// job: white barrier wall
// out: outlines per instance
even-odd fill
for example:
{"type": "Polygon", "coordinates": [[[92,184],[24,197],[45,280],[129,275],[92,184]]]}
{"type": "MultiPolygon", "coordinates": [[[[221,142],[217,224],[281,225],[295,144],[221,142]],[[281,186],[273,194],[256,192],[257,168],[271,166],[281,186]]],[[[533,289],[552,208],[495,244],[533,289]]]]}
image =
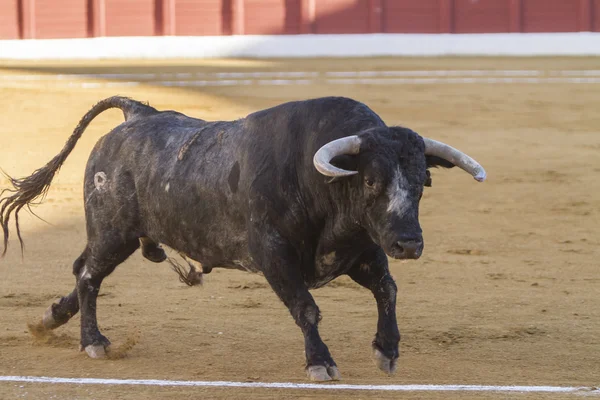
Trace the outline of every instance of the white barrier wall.
{"type": "Polygon", "coordinates": [[[144,37],[107,37],[75,39],[17,40],[0,41],[0,59],[22,60],[65,59],[119,59],[210,58],[230,58],[239,57],[262,58],[289,57],[361,57],[384,56],[442,56],[447,55],[472,56],[600,56],[600,33],[580,32],[576,33],[536,33],[480,34],[373,34],[261,36],[198,36],[192,37],[170,36],[144,37]]]}

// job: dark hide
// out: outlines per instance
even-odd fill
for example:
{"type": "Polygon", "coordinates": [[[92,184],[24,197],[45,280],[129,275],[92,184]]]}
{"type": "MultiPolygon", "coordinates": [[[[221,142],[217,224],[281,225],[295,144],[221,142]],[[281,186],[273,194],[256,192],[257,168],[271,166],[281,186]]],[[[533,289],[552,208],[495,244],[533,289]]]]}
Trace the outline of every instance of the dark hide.
{"type": "Polygon", "coordinates": [[[144,257],[156,262],[166,259],[159,242],[202,264],[204,273],[215,267],[234,268],[263,273],[275,292],[288,308],[305,336],[307,366],[323,366],[331,378],[335,378],[335,363],[318,334],[319,310],[309,292],[345,273],[372,291],[378,304],[379,320],[373,347],[379,354],[380,368],[387,372],[393,372],[398,354],[399,337],[395,313],[396,286],[389,273],[386,254],[398,258],[418,258],[423,248],[417,210],[424,186],[430,184],[428,166],[452,167],[446,160],[425,156],[423,139],[410,129],[386,126],[379,116],[362,103],[350,99],[333,97],[286,103],[234,121],[207,122],[172,111],[159,112],[150,106],[122,97],[113,97],[98,103],[82,120],[60,154],[30,177],[12,180],[15,190],[1,198],[0,222],[3,227],[6,251],[9,217],[45,194],[53,177],[91,120],[102,111],[115,106],[123,110],[126,121],[98,141],[90,156],[85,172],[84,195],[88,244],[73,267],[78,282],[74,291],[52,307],[43,324],[52,329],[64,323],[81,309],[81,346],[87,350],[89,346],[106,346],[110,343],[98,330],[96,318],[96,299],[102,280],[142,244],[144,257]],[[338,157],[332,162],[347,169],[358,170],[357,175],[332,181],[317,172],[312,160],[316,151],[331,140],[356,134],[362,139],[359,155],[338,157]]]}

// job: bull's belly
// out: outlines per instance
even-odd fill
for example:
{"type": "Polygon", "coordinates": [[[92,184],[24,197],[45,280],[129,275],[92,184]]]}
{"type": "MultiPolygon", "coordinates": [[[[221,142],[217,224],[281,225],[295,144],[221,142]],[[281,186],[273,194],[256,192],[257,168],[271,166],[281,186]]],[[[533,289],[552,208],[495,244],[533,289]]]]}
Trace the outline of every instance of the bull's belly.
{"type": "Polygon", "coordinates": [[[187,262],[193,265],[195,269],[199,272],[205,273],[209,273],[215,268],[234,269],[253,273],[262,274],[257,264],[255,264],[251,258],[246,259],[242,260],[223,260],[211,263],[211,264],[201,262],[193,258],[188,255],[182,253],[187,262]]]}
{"type": "Polygon", "coordinates": [[[186,187],[182,182],[178,182],[173,179],[171,185],[184,187],[187,194],[173,193],[173,187],[169,193],[162,193],[156,190],[154,195],[159,201],[153,202],[145,197],[142,202],[153,206],[144,209],[141,215],[142,225],[149,238],[157,242],[165,245],[201,264],[206,269],[221,267],[255,271],[256,268],[249,254],[247,228],[243,215],[235,215],[228,210],[237,209],[230,204],[231,198],[220,201],[208,196],[203,196],[202,190],[188,182],[186,187]]]}
{"type": "Polygon", "coordinates": [[[203,232],[196,235],[188,235],[183,236],[175,233],[170,235],[156,235],[152,239],[171,248],[187,258],[192,260],[201,265],[203,272],[209,272],[214,268],[219,268],[236,269],[255,273],[259,272],[259,268],[249,253],[245,232],[238,232],[238,234],[230,237],[223,237],[215,238],[207,237],[203,232]]]}

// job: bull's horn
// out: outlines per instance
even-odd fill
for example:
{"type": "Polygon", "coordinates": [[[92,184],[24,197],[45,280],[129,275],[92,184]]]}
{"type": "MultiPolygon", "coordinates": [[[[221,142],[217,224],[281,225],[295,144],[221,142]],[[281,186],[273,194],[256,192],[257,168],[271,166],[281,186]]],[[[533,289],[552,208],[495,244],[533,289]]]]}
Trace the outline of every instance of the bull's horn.
{"type": "Polygon", "coordinates": [[[477,181],[481,182],[486,179],[486,171],[478,162],[466,154],[444,143],[423,137],[425,144],[425,154],[440,157],[454,164],[472,175],[477,181]]]}
{"type": "Polygon", "coordinates": [[[322,146],[315,154],[313,158],[313,163],[316,169],[323,175],[333,177],[340,177],[353,175],[359,173],[356,171],[351,171],[338,168],[330,163],[333,158],[339,155],[348,154],[354,155],[359,153],[360,149],[360,138],[355,135],[334,140],[322,146]]]}

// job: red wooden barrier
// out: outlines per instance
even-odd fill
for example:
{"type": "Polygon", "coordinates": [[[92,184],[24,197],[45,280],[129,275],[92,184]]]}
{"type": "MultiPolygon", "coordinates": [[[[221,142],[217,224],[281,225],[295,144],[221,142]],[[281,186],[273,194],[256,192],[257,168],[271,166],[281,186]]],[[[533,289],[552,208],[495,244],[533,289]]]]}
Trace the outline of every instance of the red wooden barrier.
{"type": "Polygon", "coordinates": [[[454,5],[454,33],[489,33],[510,32],[511,25],[510,20],[511,15],[510,10],[510,5],[508,1],[489,1],[481,0],[477,1],[469,0],[455,0],[454,5]]]}
{"type": "Polygon", "coordinates": [[[439,33],[452,33],[454,29],[454,21],[453,8],[454,4],[453,0],[440,0],[439,7],[439,18],[440,24],[439,29],[439,33]]]}
{"type": "Polygon", "coordinates": [[[23,38],[79,38],[88,36],[88,5],[86,0],[63,0],[59,1],[47,0],[22,0],[23,26],[22,30],[23,34],[23,38]]]}
{"type": "Polygon", "coordinates": [[[600,31],[600,0],[0,0],[0,39],[29,38],[56,38],[98,36],[207,35],[341,33],[467,33],[600,31]]]}
{"type": "Polygon", "coordinates": [[[600,32],[600,0],[593,0],[592,5],[592,30],[598,32],[600,32]]]}
{"type": "Polygon", "coordinates": [[[368,5],[368,10],[369,14],[368,16],[369,32],[373,33],[382,32],[383,30],[383,21],[382,17],[384,0],[369,0],[368,5]]]}
{"type": "Polygon", "coordinates": [[[302,13],[301,12],[301,1],[277,0],[244,0],[244,16],[243,20],[244,24],[243,34],[296,34],[300,33],[302,13]]]}
{"type": "Polygon", "coordinates": [[[0,38],[12,39],[16,39],[20,37],[19,10],[19,3],[14,0],[0,0],[0,38]]]}
{"type": "Polygon", "coordinates": [[[368,17],[369,11],[369,0],[317,0],[315,10],[315,33],[324,34],[355,33],[369,33],[369,22],[368,17]]]}
{"type": "Polygon", "coordinates": [[[155,34],[155,4],[154,0],[95,0],[98,5],[100,17],[96,19],[100,23],[94,36],[151,36],[155,34]]]}
{"type": "Polygon", "coordinates": [[[509,25],[510,23],[509,30],[511,32],[522,32],[522,0],[508,0],[509,14],[509,25]]]}
{"type": "Polygon", "coordinates": [[[583,31],[592,31],[592,14],[591,12],[592,2],[588,0],[579,0],[579,7],[578,18],[579,16],[578,30],[583,31]]]}
{"type": "Polygon", "coordinates": [[[389,33],[438,33],[442,31],[441,26],[440,0],[423,0],[419,1],[405,0],[386,0],[383,5],[383,20],[384,32],[389,33]]]}
{"type": "Polygon", "coordinates": [[[525,0],[523,3],[523,32],[567,32],[578,31],[579,25],[579,8],[581,4],[580,0],[525,0]]]}
{"type": "Polygon", "coordinates": [[[157,23],[157,34],[193,36],[202,35],[220,35],[226,28],[223,23],[224,0],[155,0],[156,7],[157,23]]]}

